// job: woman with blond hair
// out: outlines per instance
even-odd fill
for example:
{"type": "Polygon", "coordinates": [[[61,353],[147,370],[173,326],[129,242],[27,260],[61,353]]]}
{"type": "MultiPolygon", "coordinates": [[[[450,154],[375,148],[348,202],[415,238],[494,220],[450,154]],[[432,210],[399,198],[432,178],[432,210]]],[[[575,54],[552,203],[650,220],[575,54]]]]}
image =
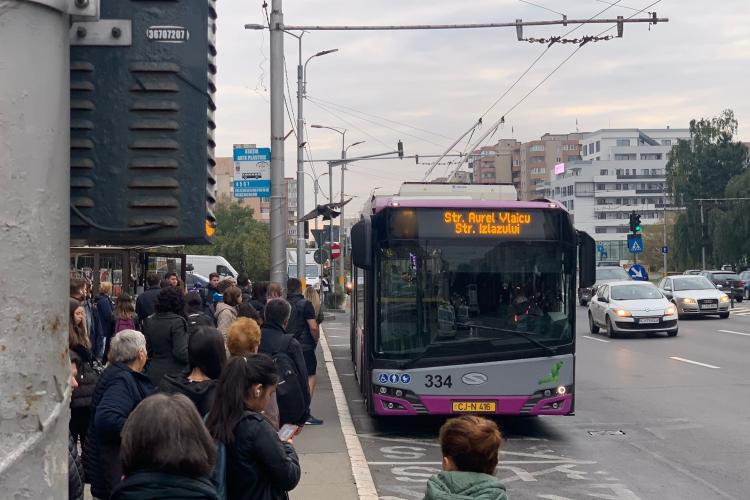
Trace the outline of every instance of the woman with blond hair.
{"type": "Polygon", "coordinates": [[[311,285],[307,285],[305,289],[304,298],[310,302],[313,306],[316,316],[316,322],[320,325],[323,321],[323,314],[322,316],[320,297],[317,291],[311,285]]]}

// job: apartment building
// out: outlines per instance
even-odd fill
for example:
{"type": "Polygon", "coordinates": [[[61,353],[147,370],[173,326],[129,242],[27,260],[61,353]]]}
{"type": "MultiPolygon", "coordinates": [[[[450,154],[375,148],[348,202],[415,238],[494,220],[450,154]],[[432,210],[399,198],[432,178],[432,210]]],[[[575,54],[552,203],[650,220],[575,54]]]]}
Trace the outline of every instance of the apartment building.
{"type": "Polygon", "coordinates": [[[627,260],[631,257],[627,249],[627,235],[629,231],[629,215],[633,210],[640,214],[643,225],[663,223],[665,211],[670,202],[666,187],[666,167],[672,147],[680,139],[690,139],[689,129],[610,129],[584,134],[580,141],[582,145],[582,160],[565,162],[552,177],[547,192],[548,197],[561,201],[573,215],[575,227],[590,234],[607,252],[609,260],[627,260]]]}
{"type": "Polygon", "coordinates": [[[483,184],[510,183],[513,181],[512,176],[513,152],[522,144],[514,139],[502,139],[492,146],[485,146],[475,151],[473,155],[469,160],[469,168],[473,174],[473,182],[483,184]]]}

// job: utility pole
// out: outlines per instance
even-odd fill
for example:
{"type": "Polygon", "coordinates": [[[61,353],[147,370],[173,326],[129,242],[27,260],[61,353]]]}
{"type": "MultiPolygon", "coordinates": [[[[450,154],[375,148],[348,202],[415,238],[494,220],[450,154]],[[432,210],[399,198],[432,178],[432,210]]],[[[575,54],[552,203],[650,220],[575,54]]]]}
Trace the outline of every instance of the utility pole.
{"type": "Polygon", "coordinates": [[[299,34],[298,41],[297,94],[297,209],[297,277],[304,285],[306,277],[306,245],[304,235],[304,221],[300,220],[305,212],[304,207],[304,148],[305,144],[304,137],[303,103],[305,91],[304,86],[304,74],[302,62],[302,34],[299,34]]]}
{"type": "Polygon", "coordinates": [[[270,34],[270,102],[271,150],[271,206],[270,221],[271,243],[271,264],[270,281],[284,284],[286,281],[286,244],[287,238],[286,229],[287,217],[286,210],[283,204],[285,184],[284,179],[284,80],[283,58],[284,54],[283,41],[284,32],[282,6],[282,0],[272,0],[272,7],[269,26],[270,34]]]}
{"type": "MultiPolygon", "coordinates": [[[[335,286],[335,268],[336,270],[335,260],[332,255],[332,246],[334,241],[333,234],[333,216],[331,215],[329,219],[329,247],[330,251],[329,253],[331,260],[331,270],[329,284],[334,300],[334,307],[335,305],[335,299],[337,296],[337,289],[335,286]]],[[[329,189],[329,203],[333,203],[333,194],[332,187],[333,183],[332,174],[332,162],[328,162],[329,189]]]]}
{"type": "MultiPolygon", "coordinates": [[[[664,196],[663,199],[663,245],[668,252],[667,243],[667,196],[666,187],[664,184],[663,191],[664,196]]],[[[668,261],[667,257],[667,252],[663,252],[663,274],[665,278],[667,275],[667,267],[668,261]]]]}
{"type": "Polygon", "coordinates": [[[702,265],[702,269],[706,270],[706,259],[705,242],[705,238],[704,229],[705,227],[703,199],[700,199],[700,213],[701,235],[701,245],[702,265]]]}
{"type": "Polygon", "coordinates": [[[338,281],[343,289],[345,282],[345,249],[343,233],[344,231],[344,214],[345,210],[344,203],[344,188],[346,164],[346,148],[343,140],[344,138],[342,135],[342,155],[341,184],[340,201],[341,203],[339,219],[339,236],[340,256],[341,262],[339,268],[339,277],[338,281]]]}
{"type": "Polygon", "coordinates": [[[67,499],[67,482],[69,403],[71,391],[68,351],[68,282],[70,226],[70,119],[69,14],[95,18],[99,2],[46,2],[18,0],[0,4],[0,59],[4,68],[0,93],[0,251],[3,259],[3,278],[0,282],[4,305],[0,310],[0,411],[2,417],[0,436],[0,490],[3,498],[46,499],[67,499]]]}

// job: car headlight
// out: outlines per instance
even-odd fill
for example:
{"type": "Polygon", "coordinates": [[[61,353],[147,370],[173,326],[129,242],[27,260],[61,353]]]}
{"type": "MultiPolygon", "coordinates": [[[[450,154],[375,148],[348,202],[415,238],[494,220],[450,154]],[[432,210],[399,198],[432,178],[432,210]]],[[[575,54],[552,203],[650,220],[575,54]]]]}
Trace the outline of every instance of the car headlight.
{"type": "Polygon", "coordinates": [[[727,303],[731,301],[729,296],[725,294],[722,294],[720,297],[719,301],[722,303],[727,303]]]}
{"type": "Polygon", "coordinates": [[[680,299],[683,304],[696,304],[696,300],[692,298],[686,297],[687,298],[682,298],[680,299]]]}
{"type": "Polygon", "coordinates": [[[671,316],[676,314],[677,312],[676,308],[674,305],[670,305],[665,308],[664,316],[671,316]]]}
{"type": "Polygon", "coordinates": [[[612,311],[619,317],[631,317],[632,315],[633,314],[629,311],[621,308],[617,308],[612,311]]]}

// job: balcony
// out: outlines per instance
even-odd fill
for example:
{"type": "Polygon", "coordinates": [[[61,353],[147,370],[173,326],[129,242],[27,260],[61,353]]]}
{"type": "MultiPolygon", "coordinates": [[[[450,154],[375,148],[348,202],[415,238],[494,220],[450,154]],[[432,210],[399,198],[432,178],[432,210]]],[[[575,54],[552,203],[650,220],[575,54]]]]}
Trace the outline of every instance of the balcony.
{"type": "Polygon", "coordinates": [[[636,189],[635,192],[637,194],[662,194],[665,192],[661,189],[636,189]]]}
{"type": "Polygon", "coordinates": [[[663,174],[616,174],[617,179],[665,179],[667,175],[663,174]]]}

